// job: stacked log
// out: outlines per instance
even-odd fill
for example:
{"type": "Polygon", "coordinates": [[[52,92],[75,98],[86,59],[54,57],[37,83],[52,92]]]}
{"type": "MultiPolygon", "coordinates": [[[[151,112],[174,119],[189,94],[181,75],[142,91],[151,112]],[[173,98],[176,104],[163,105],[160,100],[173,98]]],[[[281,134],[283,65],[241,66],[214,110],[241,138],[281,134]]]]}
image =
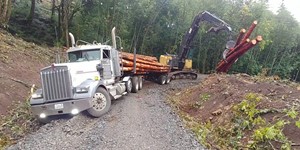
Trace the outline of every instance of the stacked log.
{"type": "MultiPolygon", "coordinates": [[[[170,69],[169,66],[165,65],[159,63],[156,57],[149,56],[136,54],[136,68],[134,73],[139,74],[144,74],[148,72],[161,72],[159,73],[169,72],[170,69]]],[[[133,72],[134,70],[134,54],[125,52],[120,52],[121,62],[122,70],[125,72],[133,72]]]]}
{"type": "Polygon", "coordinates": [[[234,48],[230,49],[225,56],[226,56],[225,59],[221,60],[218,64],[216,70],[218,72],[222,72],[227,73],[230,68],[238,59],[240,57],[253,47],[263,40],[262,36],[257,36],[255,39],[251,40],[249,38],[251,34],[255,28],[258,22],[256,21],[254,21],[247,32],[246,31],[245,29],[241,29],[235,45],[234,48]]]}

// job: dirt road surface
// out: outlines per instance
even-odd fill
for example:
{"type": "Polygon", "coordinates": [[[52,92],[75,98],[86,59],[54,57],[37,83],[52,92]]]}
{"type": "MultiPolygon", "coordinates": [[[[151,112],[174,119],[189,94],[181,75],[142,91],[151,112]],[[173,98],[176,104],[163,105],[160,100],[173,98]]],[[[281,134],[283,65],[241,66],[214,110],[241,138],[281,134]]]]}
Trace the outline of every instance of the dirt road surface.
{"type": "Polygon", "coordinates": [[[204,149],[195,139],[191,131],[185,129],[183,124],[180,119],[166,102],[166,92],[185,88],[199,83],[204,76],[200,76],[197,80],[188,80],[184,79],[180,80],[175,80],[167,85],[160,85],[150,82],[145,81],[143,89],[136,94],[132,93],[119,99],[120,100],[113,101],[111,110],[106,114],[99,118],[92,118],[83,113],[72,118],[55,120],[43,126],[37,131],[27,136],[16,144],[8,148],[9,150],[22,149],[40,150],[47,149],[57,149],[61,150],[68,149],[83,149],[81,150],[94,149],[100,150],[110,149],[125,150],[130,149],[139,150],[137,149],[165,150],[172,149],[189,150],[204,149]]]}

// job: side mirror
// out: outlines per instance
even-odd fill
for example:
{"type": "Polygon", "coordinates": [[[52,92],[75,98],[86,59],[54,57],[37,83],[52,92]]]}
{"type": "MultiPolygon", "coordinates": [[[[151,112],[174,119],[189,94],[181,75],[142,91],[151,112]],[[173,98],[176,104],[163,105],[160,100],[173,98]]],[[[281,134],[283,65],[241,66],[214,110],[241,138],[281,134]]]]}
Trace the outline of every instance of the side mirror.
{"type": "Polygon", "coordinates": [[[101,63],[99,64],[97,64],[96,68],[102,78],[103,76],[103,67],[101,63]]]}

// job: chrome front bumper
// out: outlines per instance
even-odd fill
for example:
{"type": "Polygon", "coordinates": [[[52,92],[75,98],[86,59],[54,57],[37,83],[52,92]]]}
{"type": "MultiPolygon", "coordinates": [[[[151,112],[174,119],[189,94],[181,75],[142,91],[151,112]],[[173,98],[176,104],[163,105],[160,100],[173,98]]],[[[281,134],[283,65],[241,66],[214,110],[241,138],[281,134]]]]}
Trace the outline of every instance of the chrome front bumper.
{"type": "Polygon", "coordinates": [[[79,113],[80,112],[92,107],[91,100],[93,98],[86,98],[88,99],[83,99],[69,100],[57,102],[48,103],[35,105],[31,105],[31,110],[33,114],[33,115],[38,116],[43,113],[47,116],[59,115],[64,114],[71,114],[72,110],[77,109],[79,113]]]}

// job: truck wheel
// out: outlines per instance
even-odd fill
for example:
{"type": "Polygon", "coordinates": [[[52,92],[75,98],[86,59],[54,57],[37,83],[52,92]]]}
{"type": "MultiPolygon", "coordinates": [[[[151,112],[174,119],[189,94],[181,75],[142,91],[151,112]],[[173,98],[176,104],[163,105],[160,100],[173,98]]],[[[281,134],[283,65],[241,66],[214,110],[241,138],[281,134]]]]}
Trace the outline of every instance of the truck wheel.
{"type": "Polygon", "coordinates": [[[129,80],[125,82],[126,90],[127,93],[131,93],[132,91],[132,81],[130,78],[129,80]]]}
{"type": "Polygon", "coordinates": [[[139,88],[137,89],[141,90],[143,86],[143,80],[142,76],[139,76],[138,78],[139,88]]]}
{"type": "Polygon", "coordinates": [[[137,93],[139,88],[139,83],[137,75],[136,77],[135,75],[132,79],[132,91],[133,93],[137,93]]]}
{"type": "Polygon", "coordinates": [[[165,75],[161,75],[160,77],[159,75],[159,84],[163,85],[164,84],[166,83],[166,76],[165,75]]]}
{"type": "Polygon", "coordinates": [[[109,94],[105,89],[100,87],[100,89],[99,87],[93,97],[92,102],[92,107],[87,110],[87,111],[91,116],[95,117],[99,117],[103,115],[104,114],[109,111],[111,104],[111,98],[109,94]]]}

